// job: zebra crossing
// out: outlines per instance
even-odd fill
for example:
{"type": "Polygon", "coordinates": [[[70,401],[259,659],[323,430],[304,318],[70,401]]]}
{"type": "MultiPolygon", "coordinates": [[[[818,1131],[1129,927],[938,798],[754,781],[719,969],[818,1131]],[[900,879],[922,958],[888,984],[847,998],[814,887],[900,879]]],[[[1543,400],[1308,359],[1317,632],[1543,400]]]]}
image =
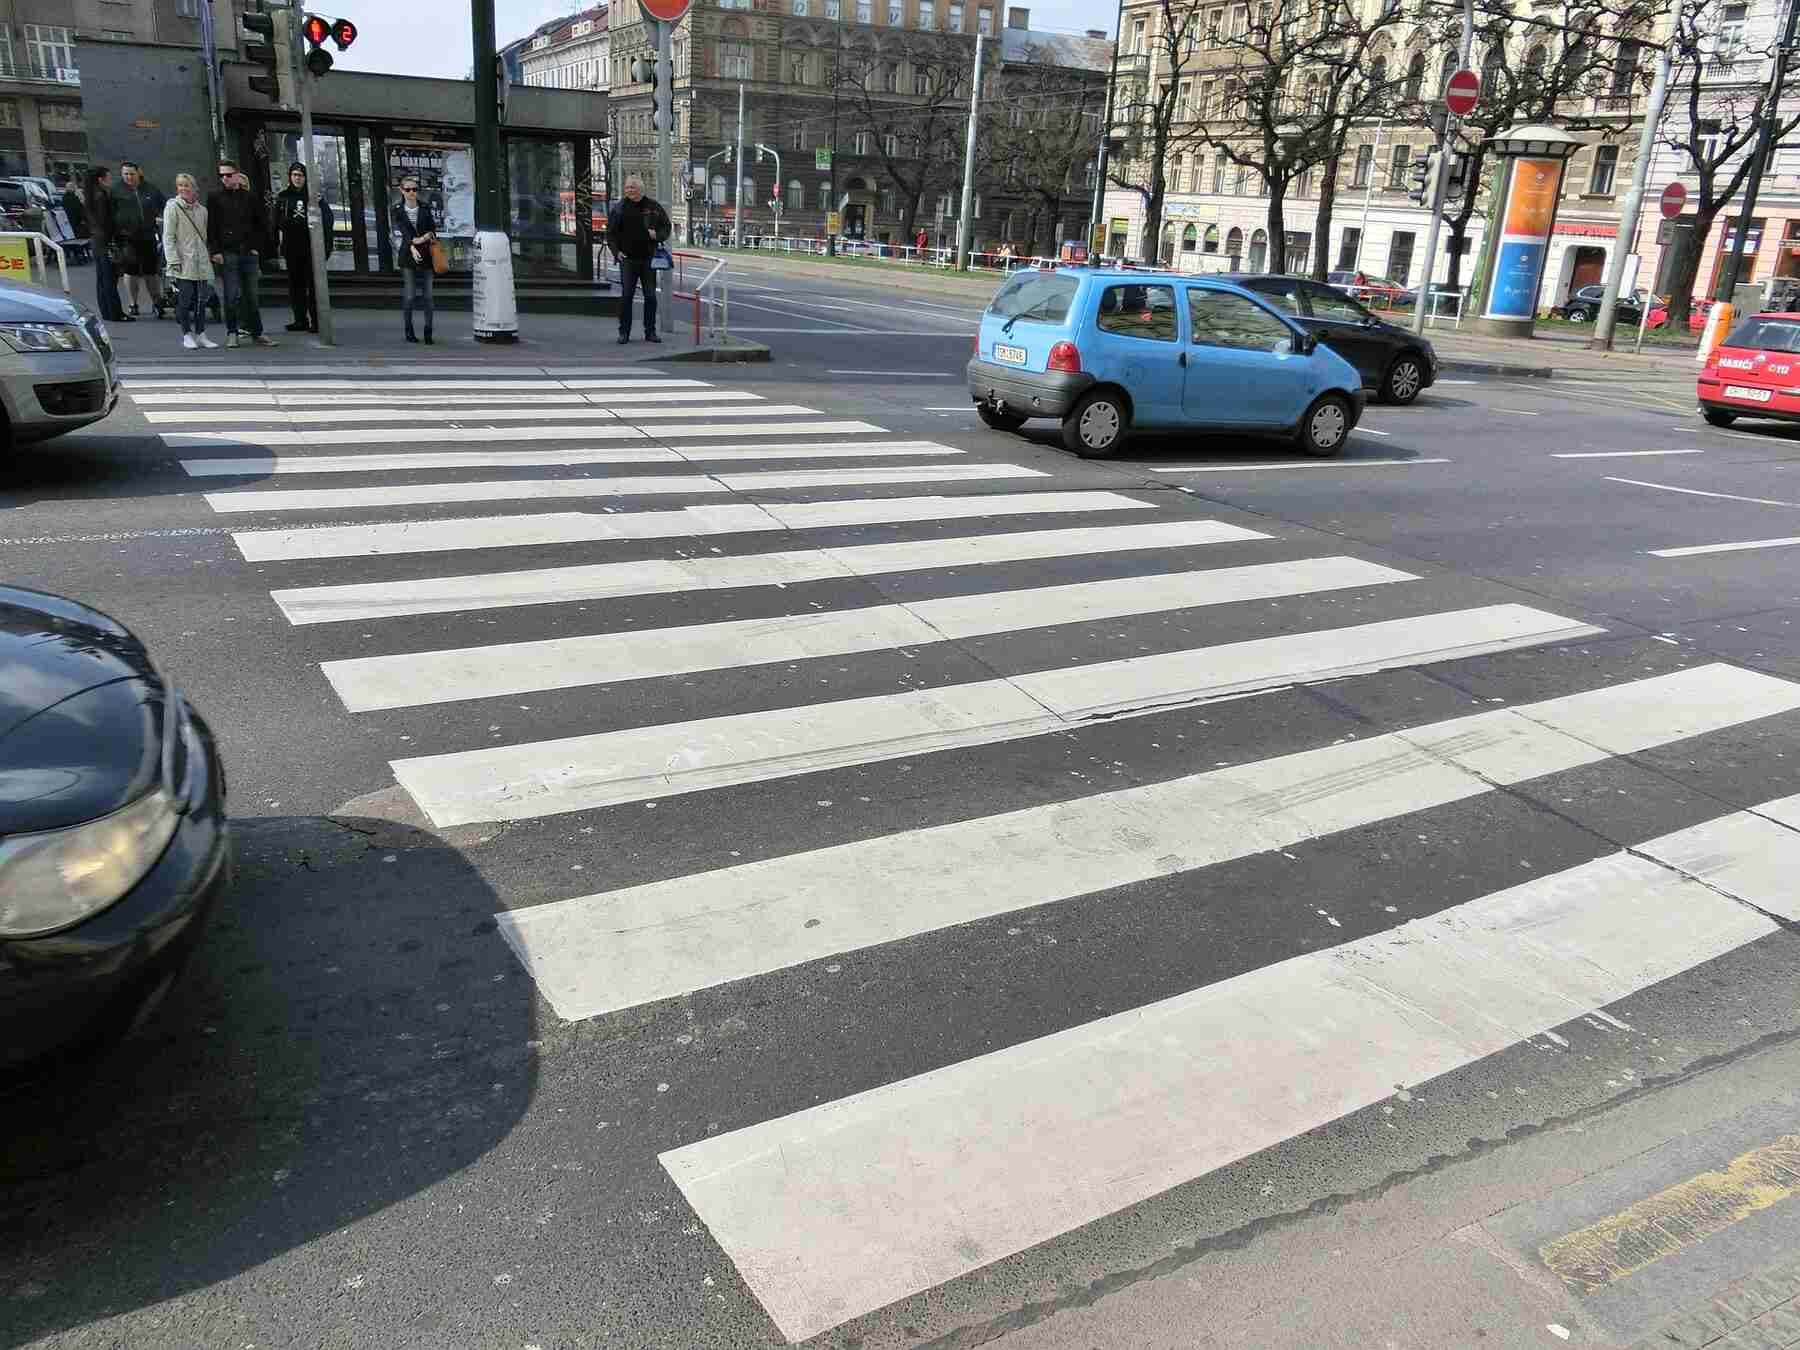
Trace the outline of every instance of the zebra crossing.
{"type": "MultiPolygon", "coordinates": [[[[1318,547],[1271,522],[1209,519],[1188,498],[1000,458],[692,378],[590,367],[387,373],[324,366],[188,378],[133,371],[127,388],[217,514],[354,728],[437,711],[431,743],[389,766],[432,825],[605,820],[624,838],[623,808],[976,752],[1006,772],[1010,754],[1136,723],[1157,727],[1260,694],[1617,640],[1611,629],[1449,578],[1318,547]],[[561,698],[540,734],[502,730],[486,709],[561,698]],[[780,671],[831,671],[811,696],[745,696],[780,671]],[[859,665],[896,652],[919,669],[896,686],[859,665]],[[702,715],[674,690],[709,678],[702,715]],[[517,618],[500,641],[480,626],[517,618]]],[[[1494,1054],[1767,939],[1800,920],[1800,774],[1778,792],[1435,907],[1431,912],[854,1092],[686,1139],[659,1152],[661,1168],[781,1335],[796,1343],[941,1287],[1494,1054]]],[[[783,823],[799,845],[744,861],[526,904],[496,915],[497,930],[557,1018],[572,1022],[703,995],[1003,919],[1340,839],[1718,738],[1800,734],[1800,684],[1723,662],[1640,668],[1618,661],[1583,685],[1221,764],[1200,742],[1172,774],[1118,788],[1087,780],[1019,804],[929,805],[924,822],[806,844],[806,824],[783,823]]]]}

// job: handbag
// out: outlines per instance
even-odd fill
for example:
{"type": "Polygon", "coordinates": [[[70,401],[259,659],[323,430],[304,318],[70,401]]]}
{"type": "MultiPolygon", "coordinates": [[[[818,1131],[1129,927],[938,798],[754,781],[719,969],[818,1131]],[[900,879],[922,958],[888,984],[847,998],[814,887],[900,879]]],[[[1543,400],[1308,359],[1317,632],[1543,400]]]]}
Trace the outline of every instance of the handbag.
{"type": "Polygon", "coordinates": [[[668,270],[672,268],[672,258],[666,246],[658,245],[653,253],[650,263],[651,270],[668,270]]]}
{"type": "Polygon", "coordinates": [[[441,275],[446,273],[449,269],[449,252],[440,240],[432,239],[430,246],[431,265],[434,274],[441,275]]]}

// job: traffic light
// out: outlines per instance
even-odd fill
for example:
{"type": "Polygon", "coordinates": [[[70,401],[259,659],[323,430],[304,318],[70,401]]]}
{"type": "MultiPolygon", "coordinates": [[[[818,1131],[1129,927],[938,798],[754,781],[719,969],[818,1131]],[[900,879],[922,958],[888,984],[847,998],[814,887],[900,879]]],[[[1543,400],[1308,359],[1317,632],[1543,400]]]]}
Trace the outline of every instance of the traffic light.
{"type": "Polygon", "coordinates": [[[1470,189],[1470,175],[1471,157],[1468,153],[1454,152],[1450,155],[1446,192],[1446,201],[1460,201],[1470,189]]]}
{"type": "Polygon", "coordinates": [[[1408,195],[1411,200],[1418,204],[1424,204],[1430,194],[1430,189],[1438,157],[1435,151],[1429,156],[1416,157],[1409,165],[1409,180],[1411,184],[1408,195]]]}
{"type": "Polygon", "coordinates": [[[651,93],[651,106],[650,125],[653,130],[660,130],[662,123],[663,100],[659,95],[659,72],[656,54],[632,60],[630,67],[631,78],[634,83],[649,84],[651,93]]]}
{"type": "Polygon", "coordinates": [[[293,13],[283,9],[270,12],[244,14],[241,18],[242,30],[240,35],[243,55],[251,64],[265,67],[268,73],[252,75],[247,82],[251,90],[263,95],[276,105],[288,108],[296,106],[293,64],[293,13]]]}
{"type": "Polygon", "coordinates": [[[331,39],[339,51],[347,51],[356,39],[358,32],[356,25],[348,19],[340,18],[333,21],[331,27],[331,39]]]}
{"type": "Polygon", "coordinates": [[[304,16],[300,30],[308,48],[304,63],[315,78],[322,78],[332,69],[334,62],[331,53],[322,47],[331,35],[331,23],[319,15],[309,13],[304,16]]]}

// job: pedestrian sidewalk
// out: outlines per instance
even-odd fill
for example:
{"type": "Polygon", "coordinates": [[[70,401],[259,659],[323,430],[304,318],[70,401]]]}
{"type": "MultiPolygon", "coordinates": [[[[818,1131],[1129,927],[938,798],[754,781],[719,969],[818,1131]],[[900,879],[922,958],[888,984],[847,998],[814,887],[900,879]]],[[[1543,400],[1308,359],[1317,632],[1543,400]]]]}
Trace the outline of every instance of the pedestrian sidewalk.
{"type": "MultiPolygon", "coordinates": [[[[742,339],[715,341],[702,330],[701,341],[695,343],[690,306],[678,303],[674,322],[663,325],[660,345],[642,341],[640,320],[635,322],[631,344],[619,346],[615,315],[520,314],[516,343],[476,342],[469,312],[439,311],[435,317],[433,346],[405,342],[400,313],[363,310],[335,310],[335,346],[323,346],[316,335],[283,331],[289,315],[285,307],[263,306],[265,332],[281,345],[265,349],[247,343],[236,351],[224,348],[224,325],[209,321],[207,334],[222,345],[220,351],[185,351],[177,324],[145,314],[132,324],[109,323],[107,327],[122,362],[185,362],[202,370],[208,362],[239,363],[245,361],[276,367],[344,360],[415,363],[424,362],[541,365],[547,362],[696,361],[753,362],[770,360],[767,346],[742,339]]],[[[422,333],[423,323],[415,316],[415,328],[422,333]]]]}

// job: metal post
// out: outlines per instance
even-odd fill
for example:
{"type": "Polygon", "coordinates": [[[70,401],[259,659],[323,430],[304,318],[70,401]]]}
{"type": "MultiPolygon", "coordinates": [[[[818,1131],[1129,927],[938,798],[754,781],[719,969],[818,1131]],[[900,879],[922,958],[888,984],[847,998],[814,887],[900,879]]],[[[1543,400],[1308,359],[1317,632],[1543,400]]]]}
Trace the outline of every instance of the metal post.
{"type": "Polygon", "coordinates": [[[975,53],[968,125],[966,131],[965,160],[960,214],[957,270],[966,271],[972,243],[974,161],[976,150],[978,109],[982,78],[982,63],[985,36],[978,32],[975,53]]]}
{"type": "Polygon", "coordinates": [[[1372,153],[1369,180],[1365,187],[1365,193],[1356,251],[1352,261],[1352,271],[1360,269],[1360,254],[1366,238],[1367,225],[1374,182],[1379,170],[1382,139],[1385,129],[1385,118],[1378,119],[1377,134],[1372,153]]]}
{"type": "MultiPolygon", "coordinates": [[[[1439,154],[1431,192],[1425,256],[1425,270],[1414,312],[1413,331],[1422,335],[1425,331],[1430,308],[1431,297],[1450,158],[1448,152],[1439,154]]],[[[1473,0],[1463,0],[1463,18],[1459,56],[1459,69],[1467,69],[1471,61],[1474,31],[1473,0]]],[[[1444,136],[1446,152],[1453,134],[1447,115],[1444,136]]],[[[1400,284],[1404,285],[1405,278],[1399,278],[1400,284]]]]}
{"type": "MultiPolygon", "coordinates": [[[[758,163],[765,152],[773,158],[775,165],[775,179],[774,198],[778,203],[781,196],[782,184],[782,173],[780,153],[771,147],[757,142],[758,163]]],[[[779,247],[779,206],[772,211],[775,241],[779,247]]]]}
{"type": "MultiPolygon", "coordinates": [[[[673,200],[672,129],[673,93],[672,40],[674,24],[656,19],[653,24],[656,41],[656,59],[659,77],[654,92],[657,128],[656,200],[668,211],[673,200]]],[[[658,289],[659,307],[665,327],[673,325],[674,269],[652,273],[658,289]]]]}
{"type": "MultiPolygon", "coordinates": [[[[1621,210],[1618,240],[1610,261],[1594,334],[1587,345],[1592,350],[1611,350],[1616,319],[1615,309],[1629,252],[1624,246],[1629,234],[1638,224],[1658,129],[1662,116],[1672,64],[1671,46],[1665,45],[1661,51],[1641,133],[1631,186],[1621,210]]],[[[1650,304],[1646,302],[1641,320],[1646,321],[1650,304]]],[[[1639,337],[1641,344],[1642,322],[1639,337]]]]}
{"type": "MultiPolygon", "coordinates": [[[[837,0],[837,18],[835,30],[834,64],[832,74],[832,114],[828,196],[825,204],[828,224],[830,212],[842,210],[837,205],[838,127],[843,22],[842,6],[850,0],[837,0]]],[[[826,229],[826,255],[836,257],[838,233],[826,229]]],[[[840,231],[842,225],[840,213],[840,231]]]]}
{"type": "Polygon", "coordinates": [[[1786,74],[1789,53],[1795,41],[1796,20],[1800,18],[1800,0],[1790,0],[1782,37],[1776,52],[1772,74],[1765,98],[1764,113],[1737,223],[1734,243],[1727,262],[1721,270],[1714,301],[1730,304],[1740,275],[1748,232],[1764,174],[1769,162],[1777,119],[1780,93],[1786,74]]]}
{"type": "Polygon", "coordinates": [[[297,24],[292,28],[293,66],[301,117],[301,156],[305,171],[309,199],[306,203],[310,256],[318,320],[318,345],[328,347],[335,345],[334,322],[330,298],[321,216],[317,202],[322,191],[317,170],[311,106],[314,77],[306,66],[302,49],[304,41],[297,24]]]}
{"type": "Polygon", "coordinates": [[[733,229],[734,247],[744,248],[742,186],[745,167],[744,154],[745,85],[740,81],[738,89],[738,109],[734,158],[733,193],[734,212],[733,229]]]}
{"type": "Polygon", "coordinates": [[[517,341],[517,315],[508,220],[506,183],[501,153],[494,0],[471,0],[473,58],[475,215],[476,238],[472,328],[475,340],[508,343],[517,341]]]}
{"type": "Polygon", "coordinates": [[[1086,243],[1091,250],[1095,230],[1099,223],[1104,205],[1108,156],[1107,152],[1114,110],[1114,96],[1117,85],[1118,56],[1124,37],[1122,22],[1123,0],[1119,0],[1116,10],[1114,52],[1110,63],[1109,78],[1097,157],[1097,176],[1086,243]]]}
{"type": "Polygon", "coordinates": [[[210,121],[215,158],[225,155],[223,128],[223,105],[219,77],[219,67],[211,4],[209,0],[199,6],[202,38],[203,56],[206,66],[210,121]]]}

